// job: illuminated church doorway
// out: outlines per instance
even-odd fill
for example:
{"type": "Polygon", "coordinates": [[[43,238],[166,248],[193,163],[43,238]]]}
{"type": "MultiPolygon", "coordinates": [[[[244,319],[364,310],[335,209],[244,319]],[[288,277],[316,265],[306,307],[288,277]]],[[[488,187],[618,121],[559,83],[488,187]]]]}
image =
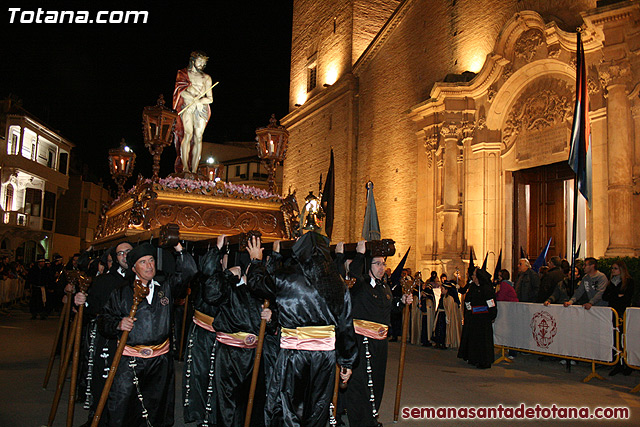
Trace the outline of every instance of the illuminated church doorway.
{"type": "MultiPolygon", "coordinates": [[[[542,251],[550,238],[552,239],[547,256],[547,260],[552,256],[558,256],[570,260],[571,256],[573,209],[574,174],[566,162],[560,162],[549,165],[522,170],[514,172],[514,249],[513,258],[516,264],[521,255],[521,249],[532,262],[542,251]]],[[[577,242],[576,249],[580,246],[580,258],[586,253],[586,205],[584,199],[579,196],[578,211],[577,242]]]]}

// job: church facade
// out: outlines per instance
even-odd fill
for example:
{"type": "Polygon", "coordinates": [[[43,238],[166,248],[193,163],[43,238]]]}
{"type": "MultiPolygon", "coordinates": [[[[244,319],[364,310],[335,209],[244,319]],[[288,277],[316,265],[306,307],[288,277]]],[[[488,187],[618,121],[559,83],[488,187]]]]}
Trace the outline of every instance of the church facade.
{"type": "Polygon", "coordinates": [[[296,188],[301,199],[310,191],[318,192],[318,178],[328,170],[330,149],[335,152],[336,198],[333,241],[360,239],[366,201],[365,183],[373,181],[382,237],[396,240],[398,252],[389,265],[393,267],[411,246],[407,265],[417,270],[453,273],[456,268],[464,269],[472,249],[480,263],[487,253],[490,271],[502,251],[502,265],[512,271],[522,250],[534,259],[551,238],[550,255],[570,257],[572,218],[577,215],[580,256],[640,256],[640,232],[636,226],[640,215],[640,59],[640,5],[639,1],[525,0],[325,0],[294,0],[289,114],[280,121],[291,133],[283,174],[284,188],[296,188]],[[573,174],[567,163],[575,96],[577,29],[581,31],[586,58],[592,132],[593,194],[590,209],[582,198],[575,213],[573,207],[573,174]]]}

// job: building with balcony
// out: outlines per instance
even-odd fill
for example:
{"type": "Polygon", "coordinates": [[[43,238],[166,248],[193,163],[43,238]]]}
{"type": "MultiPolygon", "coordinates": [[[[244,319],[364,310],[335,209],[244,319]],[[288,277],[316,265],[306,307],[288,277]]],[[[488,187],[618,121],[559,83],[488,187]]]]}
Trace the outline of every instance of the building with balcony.
{"type": "Polygon", "coordinates": [[[30,262],[40,256],[51,257],[53,246],[53,238],[56,225],[56,204],[61,195],[68,189],[69,183],[68,173],[70,153],[74,145],[24,109],[13,100],[2,100],[0,104],[0,219],[0,253],[19,261],[30,262]]]}
{"type": "MultiPolygon", "coordinates": [[[[268,187],[268,171],[262,163],[259,157],[255,146],[256,142],[228,142],[223,144],[203,142],[202,161],[203,167],[210,158],[212,163],[220,166],[220,171],[218,176],[224,181],[239,185],[243,184],[250,186],[267,189],[268,187]]],[[[282,185],[282,169],[281,167],[276,170],[276,175],[275,180],[277,189],[281,189],[282,185]]]]}
{"type": "Polygon", "coordinates": [[[57,206],[58,210],[65,213],[65,220],[56,222],[55,250],[66,258],[79,250],[85,250],[94,239],[103,208],[110,206],[112,198],[108,191],[102,185],[87,181],[80,175],[69,175],[69,190],[59,198],[57,206]]]}

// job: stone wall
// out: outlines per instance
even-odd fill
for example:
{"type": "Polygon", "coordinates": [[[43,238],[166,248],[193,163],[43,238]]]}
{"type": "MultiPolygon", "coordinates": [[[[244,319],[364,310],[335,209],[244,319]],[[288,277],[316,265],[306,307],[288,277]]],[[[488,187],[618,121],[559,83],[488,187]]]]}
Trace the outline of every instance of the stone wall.
{"type": "MultiPolygon", "coordinates": [[[[582,12],[596,8],[595,0],[548,0],[544,1],[468,0],[446,1],[406,0],[390,15],[396,1],[319,2],[296,0],[294,9],[290,114],[282,121],[291,131],[291,141],[285,168],[285,189],[290,185],[298,189],[300,201],[311,188],[316,192],[319,174],[327,170],[330,146],[335,149],[338,192],[334,241],[359,239],[365,207],[365,183],[372,179],[383,237],[396,239],[399,254],[389,263],[392,268],[408,248],[413,247],[407,264],[416,269],[442,269],[442,261],[438,256],[446,239],[453,240],[457,250],[462,251],[469,245],[474,245],[478,258],[486,251],[497,251],[509,245],[512,192],[511,174],[505,172],[500,149],[472,147],[472,140],[463,141],[458,171],[448,173],[458,174],[460,217],[453,229],[460,235],[452,239],[442,228],[443,211],[437,208],[442,195],[444,178],[424,148],[427,135],[410,117],[408,110],[431,100],[435,83],[444,81],[447,76],[467,71],[480,72],[489,53],[516,41],[499,39],[505,26],[518,12],[529,10],[537,12],[545,23],[555,22],[560,31],[574,32],[583,22],[582,12]],[[337,82],[327,89],[321,84],[301,103],[299,94],[310,52],[316,52],[318,65],[334,61],[341,64],[337,82]],[[374,39],[371,35],[386,15],[392,16],[374,39]],[[373,40],[364,51],[361,46],[369,39],[373,40]],[[352,23],[350,29],[341,25],[341,21],[352,23]],[[332,23],[336,16],[336,34],[332,23]]],[[[592,241],[591,254],[602,254],[608,244],[607,225],[593,228],[592,223],[607,222],[607,176],[601,165],[606,155],[607,126],[601,112],[600,123],[594,119],[594,170],[595,199],[600,206],[589,220],[588,239],[592,241]]],[[[603,112],[605,98],[595,94],[593,107],[603,112]]],[[[502,143],[499,133],[484,136],[489,145],[502,143]]],[[[491,89],[484,88],[485,93],[473,95],[483,104],[491,89]]],[[[470,114],[477,115],[480,104],[469,102],[470,114]]],[[[444,114],[449,107],[442,105],[433,108],[444,114]]]]}

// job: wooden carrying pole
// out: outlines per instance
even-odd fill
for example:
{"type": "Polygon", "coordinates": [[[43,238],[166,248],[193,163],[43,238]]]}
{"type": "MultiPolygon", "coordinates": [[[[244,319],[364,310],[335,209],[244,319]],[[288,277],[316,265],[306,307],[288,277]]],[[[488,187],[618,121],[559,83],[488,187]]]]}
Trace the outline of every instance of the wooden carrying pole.
{"type": "MultiPolygon", "coordinates": [[[[64,312],[64,317],[61,342],[62,341],[61,353],[60,362],[60,369],[62,369],[62,361],[63,357],[62,356],[65,348],[66,350],[69,337],[69,329],[71,313],[71,301],[68,301],[67,309],[65,313],[64,312]]],[[[72,293],[68,293],[68,297],[71,299],[72,293]]]]}
{"type": "MultiPolygon", "coordinates": [[[[80,350],[81,334],[83,319],[84,304],[79,306],[76,316],[77,321],[75,327],[75,331],[73,351],[72,373],[71,377],[67,419],[67,427],[72,427],[73,423],[76,394],[76,387],[78,374],[78,370],[80,350]]],[[[78,291],[85,294],[91,279],[80,274],[78,282],[78,291]]]]}
{"type": "MultiPolygon", "coordinates": [[[[262,352],[266,327],[266,320],[262,318],[260,326],[258,340],[255,357],[250,388],[247,407],[245,417],[244,427],[250,427],[251,423],[251,417],[254,398],[258,377],[262,352]]],[[[269,308],[269,301],[265,300],[263,305],[264,309],[269,308]]]]}
{"type": "MultiPolygon", "coordinates": [[[[410,318],[410,305],[406,303],[403,312],[403,322],[401,344],[401,350],[396,390],[394,410],[394,422],[398,421],[400,406],[400,402],[402,387],[403,376],[407,343],[408,329],[410,318]]],[[[411,283],[410,280],[405,280],[402,284],[405,295],[410,294],[416,283],[411,283]]]]}
{"type": "MultiPolygon", "coordinates": [[[[61,338],[63,327],[65,323],[68,323],[68,317],[70,309],[71,297],[71,293],[66,292],[66,296],[67,298],[59,319],[58,327],[52,348],[48,365],[43,384],[43,389],[46,389],[49,381],[53,366],[55,358],[56,351],[61,338]]],[[[61,360],[62,360],[65,348],[64,346],[61,346],[61,360]]]]}
{"type": "MultiPolygon", "coordinates": [[[[93,419],[90,427],[97,427],[106,403],[110,389],[113,383],[116,372],[129,335],[129,331],[123,331],[110,369],[108,377],[106,381],[93,419]]],[[[129,318],[134,319],[140,302],[149,294],[149,288],[143,284],[139,279],[134,282],[134,288],[133,303],[129,314],[129,318]]]]}
{"type": "Polygon", "coordinates": [[[183,353],[185,333],[186,323],[187,319],[187,315],[189,304],[189,299],[191,291],[190,286],[187,290],[187,294],[185,298],[184,309],[184,313],[183,313],[181,330],[179,350],[178,357],[179,360],[183,360],[183,353]]]}
{"type": "MultiPolygon", "coordinates": [[[[74,342],[75,336],[71,335],[67,344],[67,347],[64,352],[64,357],[61,357],[62,365],[58,377],[58,381],[57,386],[49,416],[48,422],[47,426],[52,426],[58,407],[60,398],[63,390],[73,346],[74,342]]],[[[71,327],[75,330],[78,320],[78,316],[76,316],[71,327]]]]}
{"type": "Polygon", "coordinates": [[[333,393],[331,405],[332,407],[330,418],[330,425],[336,425],[339,416],[337,407],[338,401],[338,397],[339,389],[346,388],[346,383],[342,382],[340,378],[340,373],[342,369],[337,362],[336,364],[335,377],[333,393]]]}
{"type": "Polygon", "coordinates": [[[334,385],[332,401],[333,407],[333,414],[337,419],[337,408],[338,394],[340,386],[340,366],[336,363],[336,368],[334,385]]]}

